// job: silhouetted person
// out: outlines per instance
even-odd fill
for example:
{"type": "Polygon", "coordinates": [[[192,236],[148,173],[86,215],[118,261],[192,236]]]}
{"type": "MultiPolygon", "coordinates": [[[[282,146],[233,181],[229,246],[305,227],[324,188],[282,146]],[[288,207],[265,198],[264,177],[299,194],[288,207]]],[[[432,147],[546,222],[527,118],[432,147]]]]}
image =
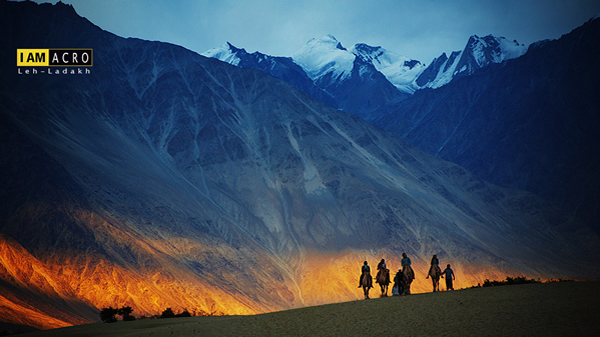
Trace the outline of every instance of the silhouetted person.
{"type": "Polygon", "coordinates": [[[404,253],[402,255],[403,257],[401,261],[402,269],[403,272],[407,271],[405,270],[406,266],[411,266],[411,259],[406,255],[408,254],[404,253]]]}
{"type": "Polygon", "coordinates": [[[382,259],[378,265],[377,267],[378,271],[376,277],[376,283],[379,283],[380,286],[382,291],[382,297],[387,296],[387,294],[389,283],[391,283],[389,269],[387,269],[386,263],[384,259],[382,259]]]}
{"type": "Polygon", "coordinates": [[[365,262],[361,268],[361,275],[359,281],[359,288],[362,287],[364,292],[365,299],[369,299],[369,290],[373,287],[372,284],[372,278],[370,274],[370,266],[369,266],[367,261],[363,261],[365,262]]]}
{"type": "Polygon", "coordinates": [[[361,275],[359,279],[359,289],[362,285],[361,281],[365,273],[368,273],[370,276],[370,266],[369,266],[367,261],[364,261],[364,263],[362,267],[361,268],[361,275]]]}
{"type": "Polygon", "coordinates": [[[394,278],[394,284],[395,292],[393,289],[393,295],[395,294],[400,295],[404,295],[405,290],[406,280],[401,268],[400,268],[396,274],[394,278]]]}
{"type": "Polygon", "coordinates": [[[455,280],[455,276],[453,271],[451,268],[450,264],[448,264],[446,269],[443,272],[442,278],[444,278],[445,275],[446,277],[446,287],[447,291],[450,290],[454,290],[453,285],[453,280],[455,280]]]}
{"type": "Polygon", "coordinates": [[[436,267],[433,266],[439,266],[439,258],[438,260],[437,255],[433,255],[430,265],[430,268],[427,275],[426,279],[430,279],[429,278],[432,274],[432,269],[436,267]]]}
{"type": "Polygon", "coordinates": [[[406,278],[406,282],[405,293],[407,294],[411,294],[411,292],[410,288],[412,283],[415,278],[414,272],[411,266],[411,261],[409,257],[408,257],[406,253],[403,253],[403,259],[401,260],[402,270],[402,271],[406,278]]]}

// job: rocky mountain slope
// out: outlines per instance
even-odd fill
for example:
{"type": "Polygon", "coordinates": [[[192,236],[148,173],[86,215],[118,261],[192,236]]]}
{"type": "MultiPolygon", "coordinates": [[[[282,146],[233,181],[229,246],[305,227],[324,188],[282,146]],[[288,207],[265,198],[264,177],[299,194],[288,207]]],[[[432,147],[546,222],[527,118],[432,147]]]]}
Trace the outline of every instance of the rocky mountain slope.
{"type": "Polygon", "coordinates": [[[258,52],[250,53],[246,52],[243,48],[237,48],[229,43],[218,48],[212,49],[202,54],[204,56],[218,59],[233,65],[244,68],[258,69],[275,77],[283,80],[293,85],[310,96],[324,103],[333,108],[337,108],[338,104],[334,97],[321,88],[316,86],[303,68],[296,63],[289,57],[276,57],[263,54],[258,52]]]}
{"type": "Polygon", "coordinates": [[[3,16],[0,59],[5,75],[0,86],[0,182],[1,298],[6,321],[23,324],[46,328],[97,320],[93,313],[101,307],[131,305],[135,314],[156,314],[165,309],[247,314],[359,298],[356,282],[361,261],[375,262],[384,257],[392,268],[398,268],[402,251],[410,254],[418,277],[414,291],[430,290],[424,278],[432,253],[455,267],[458,287],[508,275],[525,274],[531,277],[593,276],[599,269],[594,258],[600,238],[575,219],[564,216],[549,204],[527,192],[509,190],[485,183],[455,164],[434,158],[351,114],[329,108],[286,83],[256,70],[238,68],[171,44],[121,38],[99,29],[66,5],[1,2],[3,16]],[[94,64],[89,75],[19,75],[14,66],[15,48],[56,48],[94,48],[94,64]]]}
{"type": "Polygon", "coordinates": [[[427,152],[466,167],[480,178],[503,186],[531,191],[552,201],[570,213],[583,219],[600,231],[597,220],[600,215],[600,183],[596,174],[600,168],[600,136],[600,99],[597,94],[600,90],[600,63],[597,56],[600,52],[600,19],[594,19],[555,41],[544,41],[529,47],[529,51],[521,57],[498,65],[491,65],[470,76],[462,78],[436,90],[424,90],[381,115],[375,124],[402,137],[427,152]]]}

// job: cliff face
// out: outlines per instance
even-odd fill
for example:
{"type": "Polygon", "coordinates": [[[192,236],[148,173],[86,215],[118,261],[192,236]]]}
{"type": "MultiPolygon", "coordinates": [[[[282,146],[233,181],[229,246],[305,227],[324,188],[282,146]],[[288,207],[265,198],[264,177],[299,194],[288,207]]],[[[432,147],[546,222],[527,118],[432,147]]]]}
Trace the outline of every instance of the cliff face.
{"type": "MultiPolygon", "coordinates": [[[[287,84],[254,70],[240,69],[169,44],[120,38],[98,29],[63,4],[2,3],[2,11],[12,13],[1,29],[14,32],[2,46],[2,58],[18,48],[94,48],[94,64],[88,76],[20,76],[10,67],[0,89],[1,190],[0,223],[3,243],[2,296],[15,318],[47,317],[43,328],[96,320],[99,307],[131,305],[135,314],[156,314],[166,309],[247,314],[360,298],[355,282],[361,262],[387,260],[392,270],[398,267],[401,253],[408,252],[418,275],[425,275],[432,253],[456,268],[458,287],[508,275],[525,274],[531,277],[563,277],[594,273],[587,270],[599,238],[583,225],[561,214],[530,193],[502,189],[477,179],[461,167],[432,157],[352,115],[325,107],[287,84]],[[28,28],[19,25],[23,22],[36,22],[28,28]]],[[[420,279],[414,283],[414,291],[429,291],[430,285],[420,279]]]]}

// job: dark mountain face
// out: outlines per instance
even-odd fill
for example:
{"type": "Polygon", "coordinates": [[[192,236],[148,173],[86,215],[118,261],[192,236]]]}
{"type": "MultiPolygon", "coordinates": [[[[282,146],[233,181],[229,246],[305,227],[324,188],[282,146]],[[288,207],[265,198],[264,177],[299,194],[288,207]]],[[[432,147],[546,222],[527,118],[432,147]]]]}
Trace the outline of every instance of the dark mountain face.
{"type": "Polygon", "coordinates": [[[442,67],[447,64],[451,63],[453,62],[446,62],[449,60],[445,52],[439,57],[434,59],[430,65],[417,77],[416,82],[418,86],[423,87],[429,83],[434,81],[439,73],[442,67]]]}
{"type": "MultiPolygon", "coordinates": [[[[410,254],[415,271],[425,276],[432,253],[456,267],[457,287],[514,274],[535,277],[593,276],[599,238],[579,222],[563,215],[532,194],[500,188],[481,181],[459,166],[434,158],[353,115],[326,107],[288,84],[256,70],[237,68],[169,44],[116,37],[80,18],[70,6],[2,2],[2,41],[3,80],[0,87],[0,182],[4,186],[0,193],[0,294],[3,298],[2,314],[12,322],[48,328],[94,320],[93,313],[101,307],[131,305],[135,314],[156,314],[166,309],[247,314],[359,298],[356,286],[357,271],[364,260],[377,261],[385,257],[392,269],[398,267],[402,251],[410,254]],[[89,75],[19,75],[13,61],[16,48],[56,48],[94,48],[94,64],[89,75]]],[[[414,291],[429,291],[430,284],[415,280],[414,291]]]]}
{"type": "Polygon", "coordinates": [[[222,52],[227,52],[232,57],[237,58],[236,66],[244,68],[257,69],[277,78],[286,81],[315,99],[324,103],[333,108],[337,108],[337,102],[329,93],[316,86],[303,69],[290,58],[286,57],[276,57],[263,54],[258,52],[252,53],[248,53],[242,48],[237,48],[227,42],[227,51],[223,50],[222,52]]]}
{"type": "Polygon", "coordinates": [[[337,80],[327,76],[321,77],[315,84],[336,98],[337,104],[341,110],[353,113],[363,119],[369,121],[375,116],[380,115],[380,110],[384,109],[386,105],[399,103],[411,95],[401,92],[385,78],[385,76],[376,69],[372,63],[356,57],[353,64],[351,75],[341,80],[337,80]]]}
{"type": "Polygon", "coordinates": [[[480,178],[503,186],[531,191],[554,201],[572,213],[584,219],[599,230],[597,219],[600,214],[600,187],[597,175],[600,163],[598,130],[600,130],[600,81],[600,65],[597,59],[600,49],[600,19],[589,22],[558,40],[533,45],[523,57],[488,67],[439,89],[418,92],[414,96],[383,116],[376,124],[405,138],[415,145],[430,153],[468,168],[480,178]]]}

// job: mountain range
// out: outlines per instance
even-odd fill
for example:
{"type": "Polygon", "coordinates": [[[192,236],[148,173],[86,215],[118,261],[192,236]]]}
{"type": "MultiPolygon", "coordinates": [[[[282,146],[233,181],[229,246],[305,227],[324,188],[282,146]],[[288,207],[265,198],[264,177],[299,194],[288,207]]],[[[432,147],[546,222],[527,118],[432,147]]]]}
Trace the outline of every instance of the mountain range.
{"type": "Polygon", "coordinates": [[[202,55],[220,60],[239,67],[259,69],[273,76],[289,82],[318,100],[322,101],[332,107],[355,113],[367,120],[381,113],[381,104],[402,101],[418,90],[428,88],[439,88],[455,79],[470,75],[480,68],[522,56],[528,49],[516,41],[509,42],[505,37],[495,37],[491,35],[481,38],[475,35],[471,36],[464,50],[452,52],[450,58],[443,52],[440,57],[434,59],[429,66],[417,60],[411,59],[380,47],[375,47],[362,43],[356,44],[348,51],[333,35],[327,35],[322,38],[309,40],[305,46],[291,57],[276,57],[263,54],[259,52],[249,53],[226,42],[223,46],[206,51],[202,55]],[[323,98],[323,92],[331,97],[323,98]],[[379,104],[369,103],[373,101],[379,104]]]}
{"type": "MultiPolygon", "coordinates": [[[[333,108],[351,112],[385,130],[390,131],[430,154],[463,166],[482,179],[506,187],[530,191],[555,203],[570,214],[579,217],[600,232],[600,223],[596,220],[600,215],[600,185],[595,173],[600,169],[600,138],[597,131],[600,127],[600,103],[595,92],[600,92],[598,55],[600,51],[598,41],[600,20],[596,18],[557,40],[536,42],[528,47],[505,38],[489,35],[485,37],[471,36],[463,50],[452,52],[449,58],[444,52],[427,66],[419,61],[398,55],[383,48],[357,44],[348,51],[332,36],[312,40],[290,58],[277,58],[298,65],[304,69],[303,79],[311,78],[315,86],[334,97],[321,101],[333,108]],[[324,83],[323,77],[333,78],[324,83]]],[[[241,66],[248,66],[231,60],[243,60],[254,54],[268,60],[272,57],[257,53],[249,54],[242,49],[232,49],[226,45],[202,54],[241,66]]],[[[319,100],[312,92],[297,84],[295,78],[283,78],[266,67],[261,70],[289,82],[319,100]]]]}
{"type": "MultiPolygon", "coordinates": [[[[1,21],[0,60],[5,75],[0,83],[0,253],[0,309],[4,322],[47,328],[98,321],[101,307],[132,306],[135,315],[156,315],[167,307],[201,313],[249,314],[362,298],[357,286],[360,265],[366,260],[373,265],[384,257],[392,270],[398,268],[403,251],[411,257],[417,278],[412,287],[415,292],[431,291],[431,284],[424,279],[432,254],[437,254],[442,264],[451,263],[457,276],[456,288],[513,275],[546,278],[598,275],[598,234],[580,220],[533,193],[490,184],[458,165],[425,152],[392,132],[386,131],[343,109],[351,101],[366,103],[363,113],[398,104],[419,95],[398,91],[365,55],[353,59],[350,71],[307,72],[297,63],[256,54],[234,66],[172,44],[119,37],[95,26],[68,5],[0,2],[1,21]],[[21,48],[93,48],[94,62],[88,75],[21,74],[15,65],[14,50],[21,48]],[[357,86],[354,77],[358,75],[386,104],[364,96],[338,100],[343,91],[357,86]],[[242,64],[253,64],[304,83],[305,89],[256,69],[242,68],[242,64]]],[[[340,43],[338,61],[349,61],[340,43]]]]}

